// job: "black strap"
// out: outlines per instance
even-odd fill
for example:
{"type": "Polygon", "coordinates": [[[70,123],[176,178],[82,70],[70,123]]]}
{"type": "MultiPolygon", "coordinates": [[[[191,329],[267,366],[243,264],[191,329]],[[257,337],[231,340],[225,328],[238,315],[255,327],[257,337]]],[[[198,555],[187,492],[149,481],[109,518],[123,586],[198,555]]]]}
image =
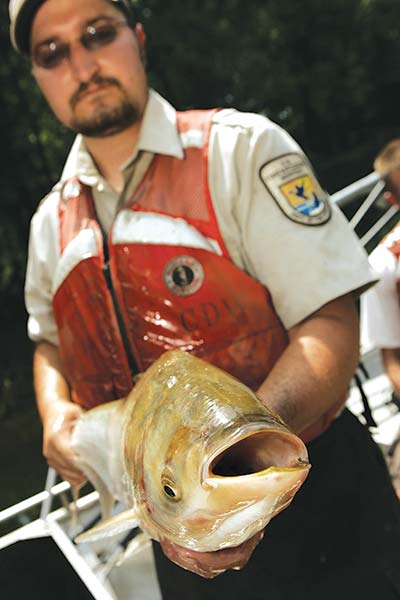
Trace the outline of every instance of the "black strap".
{"type": "MultiPolygon", "coordinates": [[[[363,388],[360,376],[356,372],[354,375],[354,379],[360,393],[363,405],[363,410],[362,414],[366,422],[366,425],[369,429],[370,427],[377,428],[378,426],[374,418],[369,404],[368,399],[363,388]]],[[[358,368],[367,380],[369,377],[368,371],[363,363],[360,363],[358,368]]]]}

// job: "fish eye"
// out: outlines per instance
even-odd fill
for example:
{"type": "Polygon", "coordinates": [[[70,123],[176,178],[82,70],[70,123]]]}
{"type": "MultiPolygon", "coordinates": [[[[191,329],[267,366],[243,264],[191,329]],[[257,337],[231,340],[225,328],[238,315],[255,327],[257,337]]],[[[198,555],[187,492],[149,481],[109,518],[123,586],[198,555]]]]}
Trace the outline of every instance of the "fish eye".
{"type": "Polygon", "coordinates": [[[161,482],[163,491],[166,496],[170,499],[176,501],[180,500],[180,494],[174,482],[168,477],[168,478],[164,476],[161,482]]]}
{"type": "Polygon", "coordinates": [[[170,486],[166,485],[164,485],[164,491],[169,497],[174,498],[176,497],[176,493],[175,492],[170,486]]]}

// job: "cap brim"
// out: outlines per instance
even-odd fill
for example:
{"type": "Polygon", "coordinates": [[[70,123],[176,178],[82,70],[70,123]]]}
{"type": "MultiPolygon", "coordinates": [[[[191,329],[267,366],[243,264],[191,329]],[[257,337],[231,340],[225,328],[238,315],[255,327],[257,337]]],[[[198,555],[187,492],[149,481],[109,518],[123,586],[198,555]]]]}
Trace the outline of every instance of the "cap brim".
{"type": "Polygon", "coordinates": [[[35,14],[44,0],[31,0],[23,5],[19,12],[15,23],[12,37],[15,47],[23,53],[28,55],[30,51],[30,35],[31,25],[35,14]]]}
{"type": "MultiPolygon", "coordinates": [[[[41,5],[46,0],[27,0],[21,8],[11,31],[11,40],[16,49],[25,54],[29,55],[30,51],[30,37],[32,22],[37,11],[41,5]]],[[[132,13],[132,8],[127,0],[110,0],[129,17],[132,13]]]]}

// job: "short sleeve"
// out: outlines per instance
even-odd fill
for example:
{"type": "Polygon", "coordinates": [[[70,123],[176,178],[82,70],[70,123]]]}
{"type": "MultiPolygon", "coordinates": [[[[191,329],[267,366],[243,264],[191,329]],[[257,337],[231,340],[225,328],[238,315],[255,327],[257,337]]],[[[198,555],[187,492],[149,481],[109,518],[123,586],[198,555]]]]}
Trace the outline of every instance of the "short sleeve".
{"type": "Polygon", "coordinates": [[[52,301],[52,282],[59,254],[58,247],[57,207],[58,195],[52,194],[44,200],[33,217],[31,223],[29,241],[28,258],[25,285],[25,301],[28,314],[28,335],[34,342],[45,341],[58,345],[57,329],[53,314],[52,301]]]}
{"type": "Polygon", "coordinates": [[[287,132],[264,117],[232,111],[222,112],[215,123],[210,141],[209,182],[219,225],[225,242],[234,262],[267,287],[270,292],[276,310],[286,328],[292,327],[330,301],[350,292],[359,292],[373,284],[376,278],[369,266],[367,255],[343,214],[337,207],[331,205],[326,193],[319,184],[310,164],[299,146],[287,132]],[[317,208],[313,213],[313,201],[317,208]]]}

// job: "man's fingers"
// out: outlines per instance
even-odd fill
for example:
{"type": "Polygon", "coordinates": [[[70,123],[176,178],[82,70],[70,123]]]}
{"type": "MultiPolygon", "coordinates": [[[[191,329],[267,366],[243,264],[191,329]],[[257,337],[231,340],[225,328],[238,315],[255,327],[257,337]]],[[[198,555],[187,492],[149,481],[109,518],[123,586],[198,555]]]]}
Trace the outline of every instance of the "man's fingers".
{"type": "Polygon", "coordinates": [[[211,579],[222,573],[225,569],[219,569],[215,566],[207,566],[204,564],[205,560],[205,556],[203,553],[200,561],[200,553],[195,553],[192,551],[176,546],[176,545],[164,540],[161,544],[164,553],[169,560],[181,567],[205,578],[211,579]]]}
{"type": "Polygon", "coordinates": [[[69,482],[73,485],[80,485],[85,482],[87,478],[85,476],[80,469],[76,467],[75,459],[73,453],[60,454],[58,453],[47,457],[47,461],[49,465],[54,468],[61,477],[65,480],[69,482]]]}
{"type": "Polygon", "coordinates": [[[53,467],[57,472],[63,480],[68,481],[72,485],[76,487],[81,485],[85,483],[87,479],[84,474],[79,471],[74,470],[67,467],[61,467],[53,463],[48,465],[53,467]]]}
{"type": "Polygon", "coordinates": [[[83,411],[78,405],[63,402],[61,405],[61,410],[53,414],[44,427],[43,448],[43,453],[49,465],[54,468],[61,477],[75,486],[82,485],[87,479],[77,464],[75,454],[72,449],[71,444],[71,439],[72,433],[78,419],[83,411]]]}
{"type": "Polygon", "coordinates": [[[85,484],[87,480],[83,474],[78,475],[74,473],[70,472],[71,473],[66,473],[63,479],[67,481],[71,484],[71,486],[79,488],[80,487],[84,484],[85,484]]]}
{"type": "Polygon", "coordinates": [[[239,570],[245,566],[255,548],[264,535],[262,531],[251,538],[239,546],[213,552],[197,552],[180,546],[166,539],[160,541],[164,554],[173,562],[184,568],[200,575],[206,578],[213,578],[228,569],[239,570]]]}

